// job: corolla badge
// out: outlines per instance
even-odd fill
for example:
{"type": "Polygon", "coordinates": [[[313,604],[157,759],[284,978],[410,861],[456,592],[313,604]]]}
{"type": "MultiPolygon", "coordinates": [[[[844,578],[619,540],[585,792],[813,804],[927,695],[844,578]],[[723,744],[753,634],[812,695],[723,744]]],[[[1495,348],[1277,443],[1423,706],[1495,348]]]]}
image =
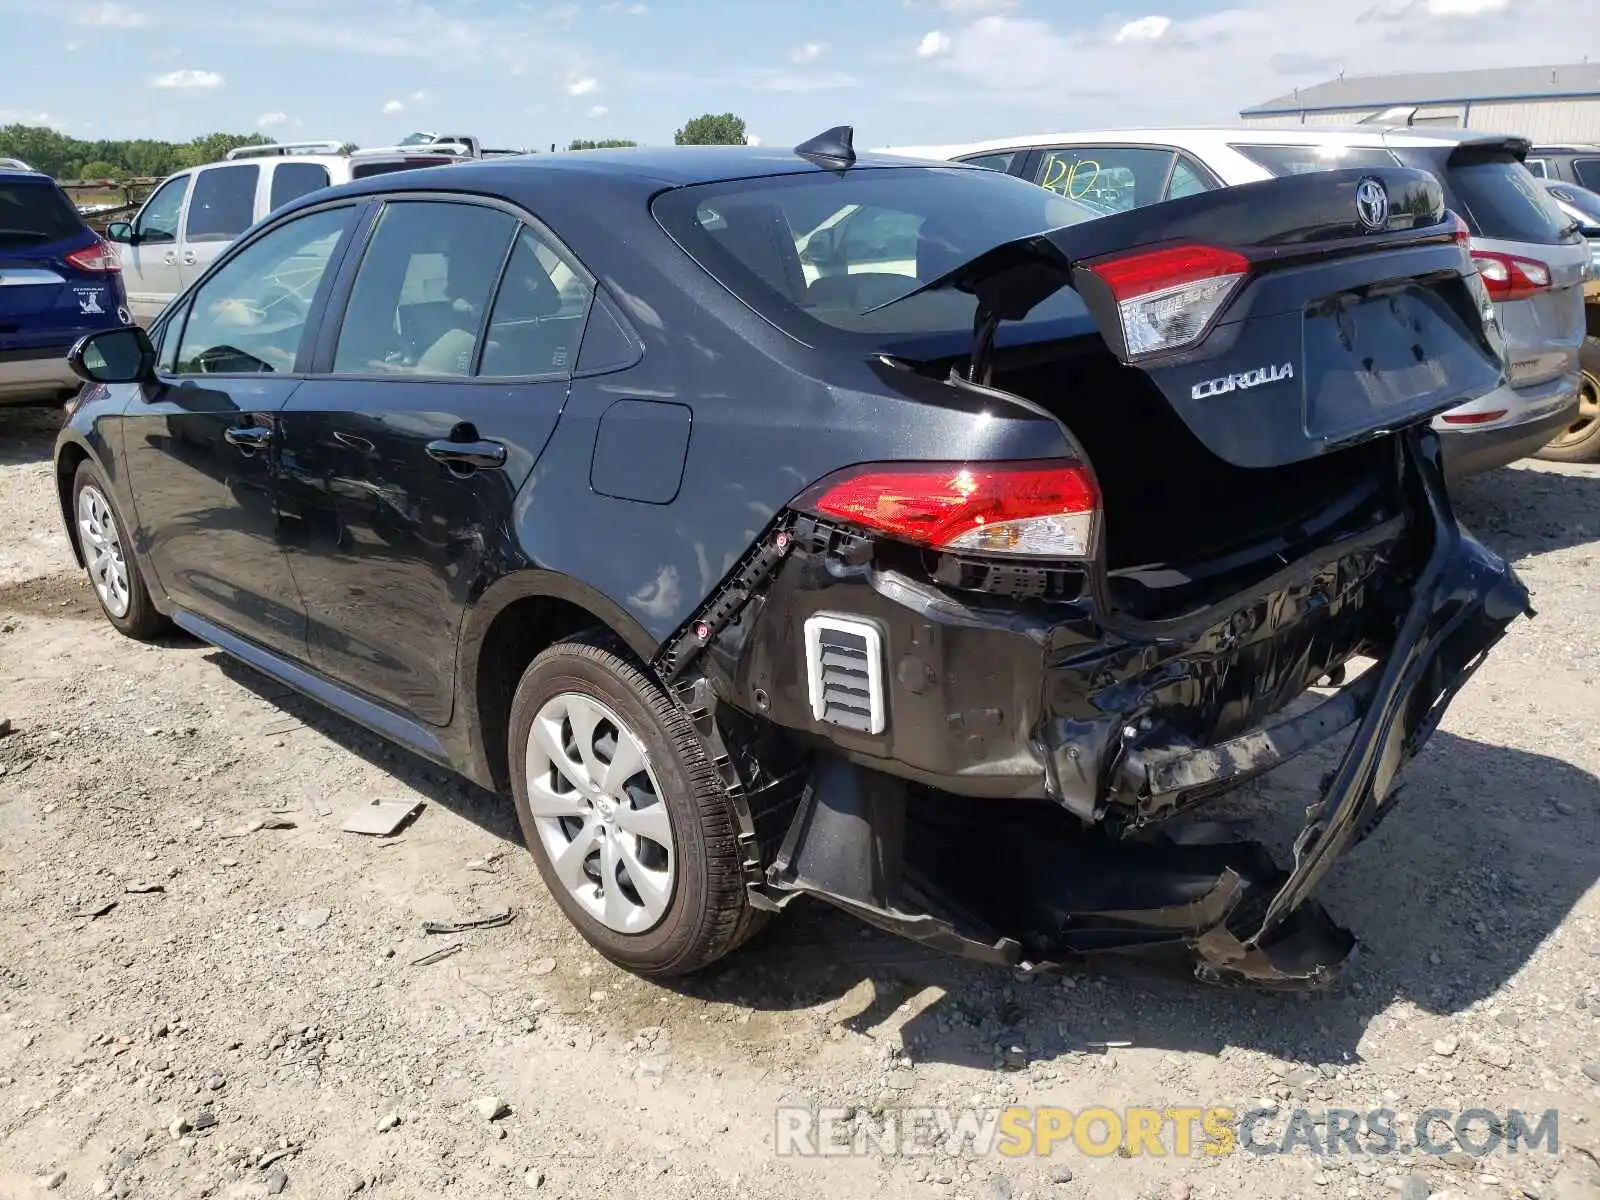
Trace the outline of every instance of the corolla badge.
{"type": "Polygon", "coordinates": [[[1358,183],[1355,194],[1357,214],[1362,225],[1369,231],[1379,231],[1386,227],[1389,215],[1389,199],[1384,184],[1376,177],[1366,177],[1358,183]]]}
{"type": "Polygon", "coordinates": [[[1267,384],[1294,379],[1293,365],[1287,362],[1277,366],[1265,366],[1248,371],[1205,380],[1193,386],[1191,390],[1192,399],[1199,400],[1222,395],[1239,390],[1245,390],[1267,384]]]}

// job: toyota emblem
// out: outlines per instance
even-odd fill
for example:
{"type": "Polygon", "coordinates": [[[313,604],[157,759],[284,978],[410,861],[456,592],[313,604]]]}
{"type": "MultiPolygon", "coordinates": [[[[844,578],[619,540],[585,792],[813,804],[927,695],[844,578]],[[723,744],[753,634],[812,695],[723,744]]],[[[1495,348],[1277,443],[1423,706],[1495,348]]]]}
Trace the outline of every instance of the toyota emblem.
{"type": "Polygon", "coordinates": [[[1359,182],[1356,189],[1356,210],[1361,223],[1368,231],[1381,231],[1387,226],[1389,213],[1389,201],[1385,185],[1378,178],[1366,177],[1359,182]]]}

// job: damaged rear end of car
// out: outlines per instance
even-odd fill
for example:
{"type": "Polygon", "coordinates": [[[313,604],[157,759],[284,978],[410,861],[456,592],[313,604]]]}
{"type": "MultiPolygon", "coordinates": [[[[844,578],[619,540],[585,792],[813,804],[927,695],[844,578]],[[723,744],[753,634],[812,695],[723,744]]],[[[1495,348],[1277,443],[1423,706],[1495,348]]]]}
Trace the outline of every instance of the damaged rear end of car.
{"type": "Polygon", "coordinates": [[[864,336],[882,330],[869,366],[886,390],[945,388],[998,414],[1028,413],[1061,426],[1069,455],[1023,461],[972,460],[957,444],[943,458],[855,462],[804,487],[655,662],[713,739],[740,807],[752,900],[766,909],[815,895],[883,928],[984,961],[1034,968],[1093,952],[1175,944],[1191,947],[1203,979],[1293,987],[1326,984],[1355,945],[1310,896],[1336,860],[1393,807],[1401,768],[1422,748],[1455,693],[1529,601],[1514,572],[1456,524],[1430,419],[1503,381],[1503,350],[1464,233],[1428,174],[1401,170],[1324,172],[1201,195],[1010,240],[937,273],[938,231],[923,227],[910,289],[863,281],[810,289],[820,303],[855,303],[864,336]],[[1344,745],[1282,866],[1263,847],[1198,820],[1207,804],[1299,755],[1342,737],[1344,745]],[[894,318],[959,300],[972,322],[960,351],[894,318]],[[1058,331],[1011,336],[1052,305],[1066,315],[1058,331]]]}

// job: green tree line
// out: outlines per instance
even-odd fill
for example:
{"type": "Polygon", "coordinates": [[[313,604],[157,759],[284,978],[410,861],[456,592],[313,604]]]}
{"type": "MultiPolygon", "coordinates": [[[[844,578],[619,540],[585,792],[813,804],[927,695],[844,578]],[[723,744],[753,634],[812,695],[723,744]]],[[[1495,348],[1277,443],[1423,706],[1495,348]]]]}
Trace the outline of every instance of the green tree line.
{"type": "Polygon", "coordinates": [[[256,134],[244,135],[220,132],[177,143],[151,139],[116,140],[112,139],[87,140],[70,137],[50,128],[15,124],[0,127],[0,157],[18,158],[34,168],[61,180],[82,179],[116,179],[164,176],[178,170],[216,160],[238,146],[270,143],[273,139],[256,134]]]}
{"type": "MultiPolygon", "coordinates": [[[[183,143],[151,139],[78,139],[51,128],[14,124],[0,127],[0,157],[19,158],[34,168],[61,180],[164,177],[172,172],[223,158],[228,151],[243,145],[270,144],[274,139],[257,134],[212,133],[183,143]]],[[[675,133],[677,144],[742,144],[746,141],[745,122],[733,113],[696,116],[675,133]]],[[[631,146],[637,143],[626,139],[584,140],[573,140],[568,149],[575,150],[631,146]]]]}

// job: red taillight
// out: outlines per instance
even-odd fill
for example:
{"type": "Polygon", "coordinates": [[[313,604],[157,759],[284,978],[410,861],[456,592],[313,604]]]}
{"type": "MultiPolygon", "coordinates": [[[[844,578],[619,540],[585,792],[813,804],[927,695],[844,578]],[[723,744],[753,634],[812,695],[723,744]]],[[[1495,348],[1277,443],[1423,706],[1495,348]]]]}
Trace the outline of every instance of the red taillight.
{"type": "Polygon", "coordinates": [[[1460,215],[1452,212],[1450,214],[1454,223],[1454,239],[1457,245],[1465,247],[1470,246],[1471,232],[1467,224],[1460,215]]]}
{"type": "Polygon", "coordinates": [[[1203,337],[1213,319],[1249,272],[1249,260],[1237,252],[1198,244],[1188,244],[1087,263],[1088,269],[1108,287],[1117,302],[1128,358],[1187,347],[1203,337]]]}
{"type": "Polygon", "coordinates": [[[799,502],[802,508],[914,544],[958,552],[1056,558],[1085,558],[1091,551],[1099,490],[1085,465],[1069,461],[1038,462],[863,467],[840,478],[825,481],[799,502]]]}
{"type": "Polygon", "coordinates": [[[1472,256],[1491,299],[1500,302],[1525,298],[1549,287],[1551,280],[1550,266],[1538,260],[1484,250],[1474,250],[1472,256]]]}
{"type": "Polygon", "coordinates": [[[96,273],[119,273],[121,269],[120,260],[115,249],[103,240],[97,240],[93,245],[64,256],[65,262],[76,269],[96,273]]]}

